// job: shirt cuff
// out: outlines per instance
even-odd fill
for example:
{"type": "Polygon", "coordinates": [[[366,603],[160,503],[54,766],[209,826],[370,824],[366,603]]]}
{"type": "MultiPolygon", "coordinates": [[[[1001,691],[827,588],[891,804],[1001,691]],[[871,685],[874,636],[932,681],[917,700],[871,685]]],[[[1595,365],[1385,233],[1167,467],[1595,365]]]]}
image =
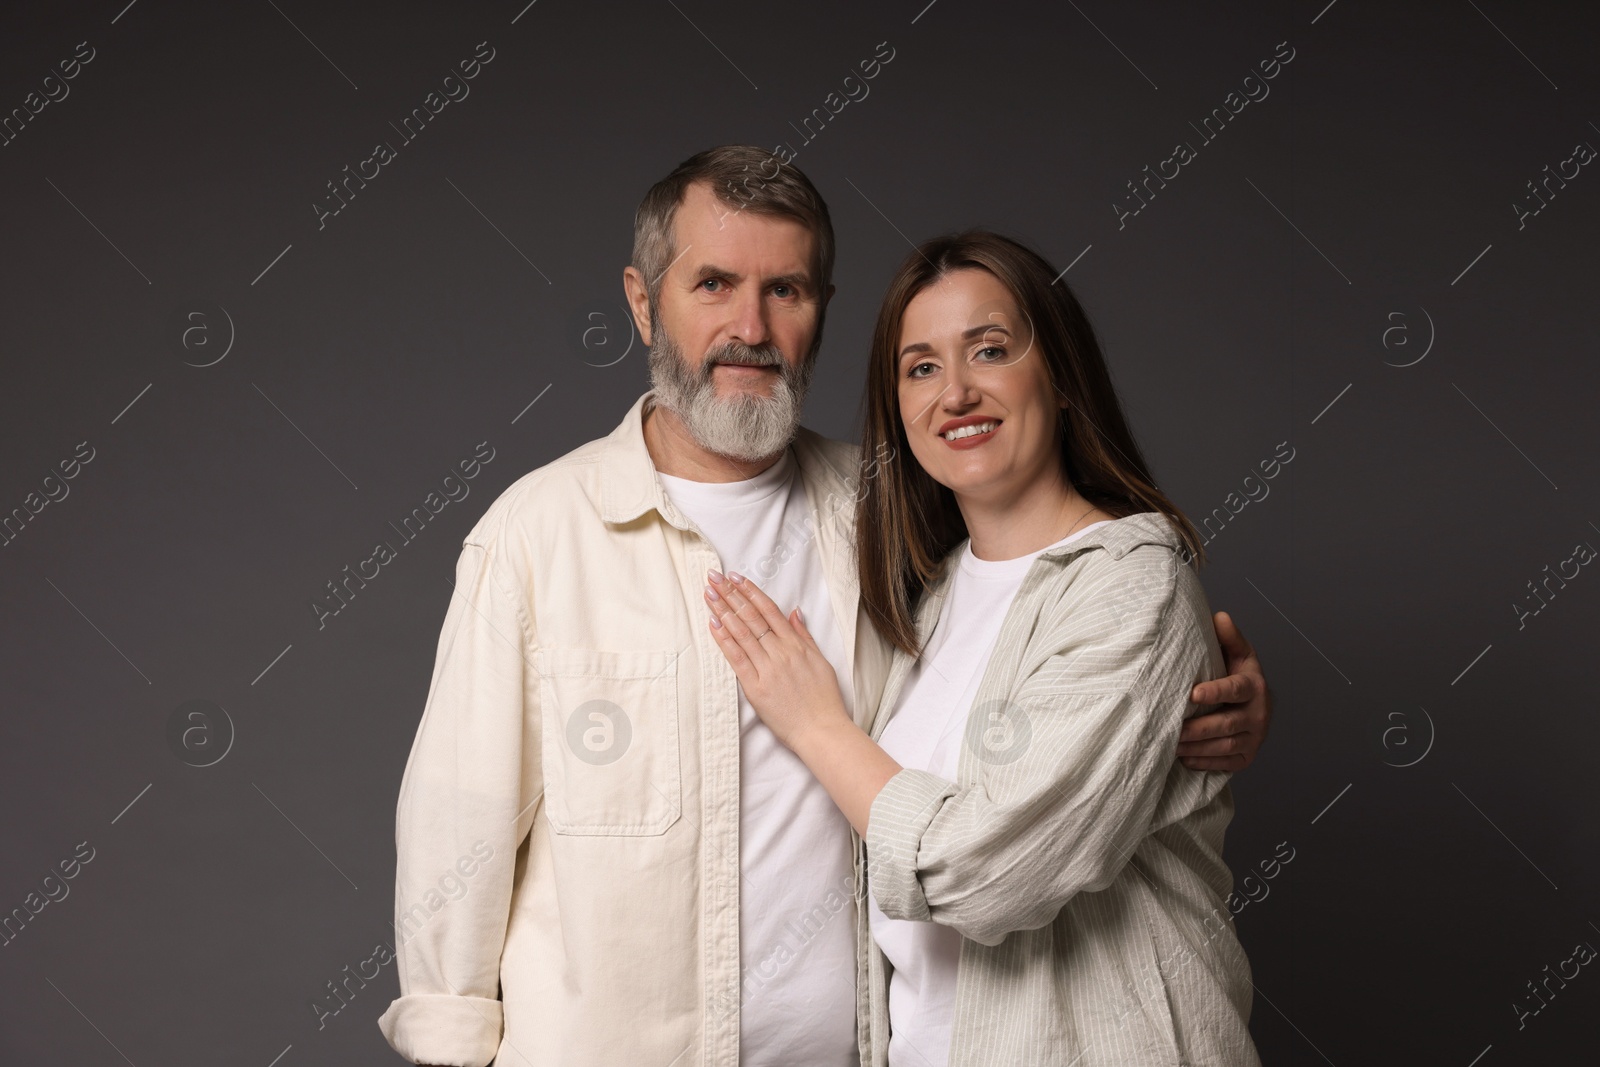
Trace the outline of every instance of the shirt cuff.
{"type": "Polygon", "coordinates": [[[956,784],[930,773],[915,769],[902,769],[885,784],[870,806],[866,839],[868,858],[868,888],[879,907],[889,918],[916,921],[929,921],[930,913],[918,876],[919,870],[917,860],[922,838],[946,797],[956,795],[956,784]]]}
{"type": "Polygon", "coordinates": [[[438,994],[410,994],[394,1000],[377,1022],[393,1050],[413,1063],[443,1065],[450,1067],[486,1067],[497,1054],[503,1024],[502,1003],[498,1000],[462,995],[438,994]]]}

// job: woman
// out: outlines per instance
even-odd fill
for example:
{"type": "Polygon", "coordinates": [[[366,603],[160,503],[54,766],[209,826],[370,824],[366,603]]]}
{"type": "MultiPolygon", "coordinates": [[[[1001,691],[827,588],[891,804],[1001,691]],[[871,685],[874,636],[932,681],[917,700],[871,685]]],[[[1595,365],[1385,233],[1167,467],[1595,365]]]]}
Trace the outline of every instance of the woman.
{"type": "Polygon", "coordinates": [[[1154,484],[1120,408],[1090,323],[1048,262],[1007,237],[977,231],[928,241],[900,266],[880,311],[870,358],[864,454],[901,456],[865,485],[857,521],[862,601],[897,654],[870,737],[846,715],[835,676],[796,611],[787,616],[746,577],[712,574],[707,590],[713,632],[761,719],[805,762],[864,840],[870,938],[862,980],[870,995],[874,1066],[1009,1064],[1259,1064],[1248,1031],[1251,973],[1224,906],[1232,881],[1220,853],[1232,806],[1228,772],[1188,770],[1172,760],[1192,684],[1218,676],[1223,666],[1203,591],[1188,562],[1202,555],[1199,534],[1154,484]]]}

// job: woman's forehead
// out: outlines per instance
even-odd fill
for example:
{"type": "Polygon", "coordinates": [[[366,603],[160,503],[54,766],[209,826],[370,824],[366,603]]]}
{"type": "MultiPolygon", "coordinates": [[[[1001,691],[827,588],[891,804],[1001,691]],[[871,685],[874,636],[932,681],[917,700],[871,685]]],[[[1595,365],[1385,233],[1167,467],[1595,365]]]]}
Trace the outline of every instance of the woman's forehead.
{"type": "Polygon", "coordinates": [[[990,272],[976,268],[969,268],[946,273],[933,281],[914,296],[907,306],[901,325],[902,343],[964,336],[976,327],[1000,327],[1013,334],[1026,333],[1028,329],[1026,317],[1008,288],[990,272]]]}

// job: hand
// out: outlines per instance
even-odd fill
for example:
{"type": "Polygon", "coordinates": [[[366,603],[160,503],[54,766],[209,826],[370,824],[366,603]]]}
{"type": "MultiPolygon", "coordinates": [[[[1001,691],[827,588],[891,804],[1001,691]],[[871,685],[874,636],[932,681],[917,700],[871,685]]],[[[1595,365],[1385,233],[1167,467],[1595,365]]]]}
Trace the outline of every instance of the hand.
{"type": "Polygon", "coordinates": [[[785,745],[794,750],[797,737],[814,727],[850,723],[834,670],[807,629],[798,608],[787,617],[751,580],[732,573],[725,577],[712,569],[704,595],[711,610],[711,630],[759,717],[785,745]]]}
{"type": "Polygon", "coordinates": [[[1202,705],[1221,703],[1232,706],[1186,720],[1179,735],[1177,754],[1183,765],[1194,770],[1241,770],[1250,765],[1267,737],[1271,716],[1271,695],[1255,652],[1226,612],[1217,612],[1213,619],[1229,675],[1194,686],[1189,700],[1202,705]]]}

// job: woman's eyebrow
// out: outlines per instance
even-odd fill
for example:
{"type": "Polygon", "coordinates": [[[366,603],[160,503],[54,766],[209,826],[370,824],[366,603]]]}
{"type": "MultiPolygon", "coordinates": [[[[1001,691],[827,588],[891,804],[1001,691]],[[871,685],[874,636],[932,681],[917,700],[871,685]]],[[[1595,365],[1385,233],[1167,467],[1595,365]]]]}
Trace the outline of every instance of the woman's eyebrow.
{"type": "MultiPolygon", "coordinates": [[[[1011,332],[1006,326],[994,323],[972,326],[965,330],[962,335],[962,340],[971,340],[984,335],[992,331],[998,331],[1009,336],[1011,332]]],[[[902,359],[907,355],[916,352],[929,352],[933,351],[932,345],[926,342],[916,342],[905,346],[898,355],[902,359]]]]}
{"type": "Polygon", "coordinates": [[[963,339],[971,339],[985,335],[992,331],[997,331],[1008,335],[1012,332],[1004,325],[999,323],[991,323],[983,325],[970,327],[963,334],[963,339]]]}

